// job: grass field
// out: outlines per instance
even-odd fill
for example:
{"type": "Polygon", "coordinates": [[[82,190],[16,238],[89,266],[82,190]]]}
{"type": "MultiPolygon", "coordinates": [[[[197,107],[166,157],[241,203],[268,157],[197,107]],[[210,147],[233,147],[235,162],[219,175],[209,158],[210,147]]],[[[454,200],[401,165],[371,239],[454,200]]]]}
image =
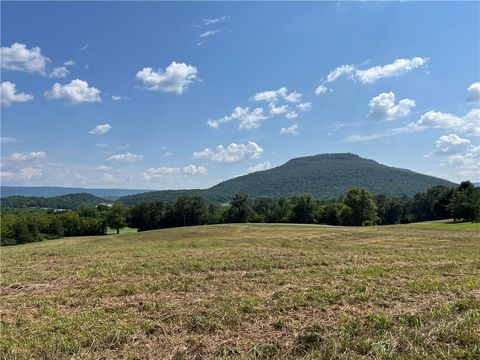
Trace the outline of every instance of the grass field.
{"type": "Polygon", "coordinates": [[[304,359],[480,359],[480,231],[409,226],[394,226],[359,228],[288,225],[218,225],[213,226],[182,228],[96,237],[73,238],[2,248],[1,320],[2,324],[1,347],[3,359],[234,359],[304,359]]]}

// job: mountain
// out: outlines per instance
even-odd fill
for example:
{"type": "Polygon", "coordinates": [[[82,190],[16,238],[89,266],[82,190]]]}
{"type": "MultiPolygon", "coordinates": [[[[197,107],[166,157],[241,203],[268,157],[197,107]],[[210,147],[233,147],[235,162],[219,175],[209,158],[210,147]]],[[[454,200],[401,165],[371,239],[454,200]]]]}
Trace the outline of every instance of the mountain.
{"type": "Polygon", "coordinates": [[[8,208],[43,208],[66,209],[73,209],[83,205],[94,206],[108,202],[104,199],[87,193],[77,193],[75,194],[71,194],[45,198],[46,197],[35,197],[13,196],[5,197],[0,199],[0,204],[3,209],[8,208]]]}
{"type": "Polygon", "coordinates": [[[146,192],[152,190],[126,189],[91,189],[83,188],[61,187],[37,186],[38,187],[16,186],[1,186],[1,197],[5,197],[17,195],[22,196],[51,197],[77,193],[86,193],[108,199],[114,199],[125,196],[146,192]]]}
{"type": "Polygon", "coordinates": [[[338,153],[336,154],[323,154],[293,159],[282,165],[274,168],[249,174],[231,179],[207,189],[156,191],[123,197],[118,200],[125,204],[132,204],[146,200],[173,200],[182,195],[200,195],[209,201],[222,202],[230,200],[235,193],[247,193],[252,199],[264,196],[270,197],[293,196],[308,193],[321,200],[334,199],[344,195],[348,190],[354,187],[363,187],[375,194],[385,194],[392,197],[411,196],[428,188],[436,185],[455,186],[455,184],[446,180],[418,173],[408,170],[382,165],[373,160],[361,158],[357,155],[348,153],[338,153]]]}

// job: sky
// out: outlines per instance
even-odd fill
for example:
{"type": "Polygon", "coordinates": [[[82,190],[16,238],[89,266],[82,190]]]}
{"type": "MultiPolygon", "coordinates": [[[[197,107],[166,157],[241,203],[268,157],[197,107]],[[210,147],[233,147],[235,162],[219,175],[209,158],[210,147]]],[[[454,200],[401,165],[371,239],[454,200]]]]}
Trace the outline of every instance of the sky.
{"type": "Polygon", "coordinates": [[[389,165],[457,181],[480,181],[480,2],[64,2],[2,2],[1,10],[1,184],[153,189],[206,188],[230,178],[278,166],[293,158],[324,153],[350,152],[389,165]]]}

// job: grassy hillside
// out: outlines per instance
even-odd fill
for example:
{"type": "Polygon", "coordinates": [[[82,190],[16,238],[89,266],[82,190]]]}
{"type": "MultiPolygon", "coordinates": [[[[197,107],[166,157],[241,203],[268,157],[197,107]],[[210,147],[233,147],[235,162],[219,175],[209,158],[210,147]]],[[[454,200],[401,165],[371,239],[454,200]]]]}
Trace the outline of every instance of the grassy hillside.
{"type": "Polygon", "coordinates": [[[74,193],[76,194],[71,194],[53,197],[35,197],[11,196],[0,199],[1,208],[42,208],[65,209],[73,209],[83,205],[94,206],[108,202],[104,199],[87,193],[74,193]]]}
{"type": "Polygon", "coordinates": [[[2,278],[1,307],[2,327],[1,352],[4,359],[100,359],[182,359],[219,358],[359,359],[364,358],[387,359],[474,359],[480,357],[480,231],[472,231],[419,228],[414,226],[395,226],[356,228],[295,225],[220,225],[160,230],[142,233],[66,239],[2,248],[2,278]]]}
{"type": "Polygon", "coordinates": [[[445,180],[413,172],[408,170],[389,167],[353,154],[323,154],[319,155],[293,159],[278,167],[238,177],[221,183],[211,188],[204,190],[159,191],[123,197],[120,201],[127,204],[131,204],[145,200],[172,200],[181,195],[200,195],[211,201],[221,202],[230,200],[235,193],[243,192],[254,198],[265,196],[269,197],[292,196],[308,193],[319,199],[333,199],[342,196],[350,189],[354,187],[363,187],[375,194],[384,194],[395,197],[410,196],[436,185],[454,186],[454,184],[445,180]]]}

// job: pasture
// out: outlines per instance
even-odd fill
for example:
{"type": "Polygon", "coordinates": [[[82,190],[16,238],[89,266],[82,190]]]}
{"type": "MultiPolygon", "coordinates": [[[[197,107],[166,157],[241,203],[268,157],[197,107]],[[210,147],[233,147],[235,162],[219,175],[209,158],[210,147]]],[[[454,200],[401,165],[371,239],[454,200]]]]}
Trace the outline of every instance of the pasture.
{"type": "Polygon", "coordinates": [[[1,350],[3,359],[280,359],[427,359],[480,359],[480,231],[459,227],[421,226],[331,227],[327,226],[246,224],[190,227],[103,236],[71,238],[1,248],[1,350]]]}

